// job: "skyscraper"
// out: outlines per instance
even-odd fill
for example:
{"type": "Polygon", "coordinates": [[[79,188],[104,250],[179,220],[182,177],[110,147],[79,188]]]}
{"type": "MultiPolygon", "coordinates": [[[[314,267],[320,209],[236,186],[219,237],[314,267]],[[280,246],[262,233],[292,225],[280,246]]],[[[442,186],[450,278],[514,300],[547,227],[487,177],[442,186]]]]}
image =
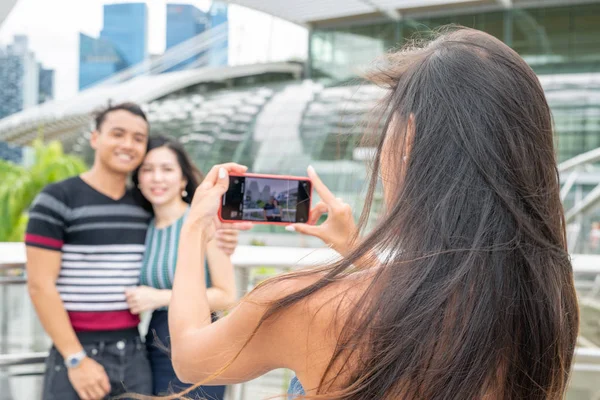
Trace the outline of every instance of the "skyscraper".
{"type": "Polygon", "coordinates": [[[12,162],[17,164],[21,164],[23,160],[23,148],[15,145],[0,141],[0,160],[4,160],[12,162]]]}
{"type": "MultiPolygon", "coordinates": [[[[179,44],[200,34],[205,31],[209,23],[209,19],[208,15],[192,5],[186,4],[167,4],[167,10],[166,33],[166,48],[167,50],[179,44]]],[[[173,67],[169,68],[167,71],[181,70],[197,61],[202,55],[197,55],[186,60],[173,67]]]]}
{"type": "Polygon", "coordinates": [[[112,4],[104,5],[104,24],[101,32],[100,37],[109,41],[124,60],[129,67],[142,62],[147,56],[148,20],[148,13],[146,3],[124,3],[122,4],[112,4]]]}
{"type": "MultiPolygon", "coordinates": [[[[40,102],[40,66],[36,60],[34,54],[30,51],[27,36],[21,35],[17,35],[11,44],[4,49],[0,49],[0,98],[0,119],[37,104],[40,102]]],[[[45,83],[42,98],[42,102],[53,96],[53,87],[45,83]]],[[[46,82],[49,75],[53,75],[53,71],[49,70],[44,70],[43,77],[46,82]]]]}
{"type": "MultiPolygon", "coordinates": [[[[209,53],[209,66],[224,66],[228,65],[228,33],[225,41],[218,42],[211,47],[209,53]]],[[[210,25],[211,29],[228,22],[228,8],[227,4],[216,1],[213,1],[209,10],[210,20],[210,25]]]]}
{"type": "Polygon", "coordinates": [[[80,34],[79,90],[84,89],[108,77],[121,70],[138,64],[145,60],[148,54],[147,50],[148,16],[146,3],[124,3],[122,4],[109,4],[104,6],[104,24],[99,38],[94,38],[84,34],[80,34]]]}
{"type": "Polygon", "coordinates": [[[38,64],[39,72],[39,86],[38,94],[39,92],[38,101],[39,104],[52,100],[54,97],[54,70],[48,69],[43,68],[41,64],[38,64]]]}
{"type": "Polygon", "coordinates": [[[127,66],[127,64],[116,50],[112,43],[103,38],[94,38],[80,33],[79,72],[79,90],[84,89],[91,85],[109,77],[127,66]]]}

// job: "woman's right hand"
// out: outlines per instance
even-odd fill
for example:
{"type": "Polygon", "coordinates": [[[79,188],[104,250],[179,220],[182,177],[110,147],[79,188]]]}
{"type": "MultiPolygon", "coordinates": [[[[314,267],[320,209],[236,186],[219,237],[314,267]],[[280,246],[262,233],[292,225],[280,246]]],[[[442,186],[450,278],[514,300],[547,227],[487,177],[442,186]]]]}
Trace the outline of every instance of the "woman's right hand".
{"type": "Polygon", "coordinates": [[[298,223],[287,226],[285,230],[294,231],[304,234],[317,237],[342,255],[346,255],[356,239],[358,234],[351,207],[340,199],[335,197],[327,187],[320,179],[313,167],[309,166],[307,171],[312,183],[313,187],[322,200],[311,209],[309,221],[306,224],[298,223]],[[327,219],[320,225],[315,225],[321,216],[327,212],[327,219]]]}
{"type": "Polygon", "coordinates": [[[191,204],[189,213],[183,228],[194,227],[199,228],[206,233],[205,241],[210,240],[216,229],[218,220],[217,216],[223,195],[227,190],[229,186],[229,173],[242,174],[246,172],[247,167],[233,163],[227,163],[225,164],[215,165],[208,173],[203,181],[196,190],[191,204]]]}

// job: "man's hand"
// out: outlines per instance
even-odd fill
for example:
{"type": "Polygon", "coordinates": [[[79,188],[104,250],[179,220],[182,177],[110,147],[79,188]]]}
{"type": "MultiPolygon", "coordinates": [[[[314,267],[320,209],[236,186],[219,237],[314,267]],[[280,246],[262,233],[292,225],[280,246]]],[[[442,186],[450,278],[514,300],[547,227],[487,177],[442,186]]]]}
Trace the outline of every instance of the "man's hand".
{"type": "Polygon", "coordinates": [[[234,253],[239,241],[239,230],[248,230],[252,228],[252,223],[246,222],[244,223],[218,223],[217,228],[214,238],[219,248],[228,255],[230,255],[234,253]]]}
{"type": "Polygon", "coordinates": [[[71,383],[77,393],[82,400],[100,400],[110,393],[111,386],[106,372],[102,366],[94,360],[86,356],[78,367],[68,369],[68,376],[71,383]]]}

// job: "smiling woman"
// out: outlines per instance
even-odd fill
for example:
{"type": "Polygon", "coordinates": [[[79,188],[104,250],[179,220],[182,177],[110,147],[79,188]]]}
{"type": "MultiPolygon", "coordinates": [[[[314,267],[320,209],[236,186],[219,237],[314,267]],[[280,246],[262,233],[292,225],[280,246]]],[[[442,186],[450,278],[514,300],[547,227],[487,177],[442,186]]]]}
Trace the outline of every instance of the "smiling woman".
{"type": "MultiPolygon", "coordinates": [[[[163,205],[168,202],[175,200],[179,202],[178,196],[186,194],[185,188],[188,182],[178,164],[176,153],[172,150],[166,147],[159,147],[149,152],[146,157],[140,169],[138,175],[140,188],[145,198],[154,206],[163,205]]],[[[182,207],[187,208],[186,202],[181,202],[182,207]]]]}
{"type": "MultiPolygon", "coordinates": [[[[154,215],[146,237],[146,250],[140,275],[140,286],[127,291],[127,300],[130,310],[135,314],[145,311],[153,311],[152,317],[146,342],[153,375],[153,394],[158,395],[187,388],[176,376],[169,355],[162,350],[165,344],[169,348],[168,310],[177,259],[177,251],[182,226],[189,214],[189,204],[202,177],[200,171],[193,165],[181,144],[174,140],[166,137],[151,137],[148,143],[146,155],[141,165],[133,174],[134,192],[147,211],[154,215]]],[[[207,262],[203,263],[207,278],[207,294],[212,312],[228,308],[235,300],[235,285],[233,267],[228,255],[213,242],[207,246],[207,262]]],[[[214,400],[223,399],[225,386],[198,387],[192,394],[191,398],[209,398],[214,400]]],[[[197,263],[202,268],[202,261],[197,263]]]]}

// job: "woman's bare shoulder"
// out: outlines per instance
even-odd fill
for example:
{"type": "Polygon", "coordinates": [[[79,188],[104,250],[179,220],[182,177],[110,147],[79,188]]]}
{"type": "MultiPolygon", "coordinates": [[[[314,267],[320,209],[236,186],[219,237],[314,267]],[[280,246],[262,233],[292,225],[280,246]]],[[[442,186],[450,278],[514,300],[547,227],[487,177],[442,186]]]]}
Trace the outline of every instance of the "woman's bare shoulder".
{"type": "Polygon", "coordinates": [[[347,320],[364,293],[372,277],[372,271],[359,271],[330,281],[320,289],[312,291],[311,288],[321,286],[316,284],[325,282],[325,273],[304,274],[281,277],[259,288],[249,296],[250,300],[273,306],[282,306],[274,317],[264,326],[271,332],[276,331],[280,349],[287,349],[281,354],[286,360],[286,365],[309,382],[318,382],[318,378],[325,370],[333,354],[339,336],[347,320]],[[289,306],[284,306],[283,298],[296,294],[299,299],[289,306]],[[303,297],[302,293],[310,293],[303,297]]]}
{"type": "Polygon", "coordinates": [[[259,285],[254,291],[249,294],[248,298],[255,301],[265,302],[271,304],[275,302],[280,301],[291,295],[297,294],[299,299],[298,303],[306,303],[319,306],[336,298],[344,297],[349,298],[354,298],[362,294],[372,279],[374,270],[364,270],[341,276],[328,280],[325,272],[318,270],[303,270],[280,276],[271,279],[259,285]]]}

